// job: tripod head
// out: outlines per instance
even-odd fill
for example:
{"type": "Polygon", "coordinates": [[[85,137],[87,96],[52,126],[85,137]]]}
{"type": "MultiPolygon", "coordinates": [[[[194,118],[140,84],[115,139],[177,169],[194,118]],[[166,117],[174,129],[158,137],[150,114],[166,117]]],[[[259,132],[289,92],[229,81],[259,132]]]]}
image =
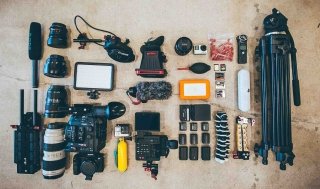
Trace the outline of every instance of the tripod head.
{"type": "Polygon", "coordinates": [[[271,14],[266,17],[265,18],[263,22],[264,27],[266,35],[267,34],[271,32],[285,32],[288,30],[287,21],[288,19],[279,11],[275,8],[272,10],[272,14],[271,14]]]}

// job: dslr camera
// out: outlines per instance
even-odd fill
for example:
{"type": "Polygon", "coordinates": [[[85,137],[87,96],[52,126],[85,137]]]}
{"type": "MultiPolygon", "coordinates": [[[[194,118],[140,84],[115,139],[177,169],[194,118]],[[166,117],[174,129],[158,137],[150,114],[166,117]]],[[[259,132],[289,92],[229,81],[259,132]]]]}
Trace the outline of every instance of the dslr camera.
{"type": "Polygon", "coordinates": [[[85,180],[92,180],[94,173],[99,172],[103,172],[104,168],[104,159],[103,154],[99,153],[87,154],[79,153],[75,155],[73,159],[73,173],[74,175],[78,175],[81,173],[82,173],[86,176],[85,180]]]}

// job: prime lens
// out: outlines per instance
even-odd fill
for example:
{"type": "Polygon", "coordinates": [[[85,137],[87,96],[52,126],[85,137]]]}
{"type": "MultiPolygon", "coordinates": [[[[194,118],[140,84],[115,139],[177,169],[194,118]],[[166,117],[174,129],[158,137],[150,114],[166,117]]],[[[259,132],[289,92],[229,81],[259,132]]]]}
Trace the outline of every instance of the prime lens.
{"type": "Polygon", "coordinates": [[[65,110],[66,107],[68,107],[68,96],[65,86],[57,85],[51,85],[48,89],[46,98],[45,107],[45,117],[50,118],[62,118],[66,116],[67,114],[67,112],[65,110]]]}
{"type": "Polygon", "coordinates": [[[53,54],[54,55],[50,55],[50,56],[46,61],[45,65],[44,66],[44,75],[49,76],[47,77],[58,78],[62,78],[66,76],[67,72],[67,65],[65,60],[64,57],[59,55],[53,54]]]}
{"type": "Polygon", "coordinates": [[[67,29],[65,25],[61,23],[53,23],[50,28],[49,36],[47,41],[47,45],[51,47],[58,48],[67,48],[67,29]]]}

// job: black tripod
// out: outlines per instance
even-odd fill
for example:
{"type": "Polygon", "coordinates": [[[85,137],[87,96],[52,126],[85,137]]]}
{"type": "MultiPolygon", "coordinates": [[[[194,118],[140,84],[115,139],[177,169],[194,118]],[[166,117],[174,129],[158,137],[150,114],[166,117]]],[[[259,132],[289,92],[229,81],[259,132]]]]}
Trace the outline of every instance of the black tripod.
{"type": "Polygon", "coordinates": [[[261,64],[261,102],[262,124],[262,142],[260,146],[256,143],[255,148],[256,153],[263,157],[262,162],[266,166],[268,163],[268,151],[271,147],[276,156],[276,161],[280,161],[280,170],[286,170],[286,163],[293,166],[293,160],[295,156],[292,152],[293,148],[291,128],[291,109],[290,86],[290,64],[289,53],[291,56],[292,79],[294,103],[296,107],[300,105],[300,90],[297,69],[296,54],[296,50],[293,39],[288,29],[287,22],[287,18],[276,9],[272,9],[272,14],[266,17],[263,22],[265,31],[265,35],[260,39],[259,46],[259,52],[261,64]]]}

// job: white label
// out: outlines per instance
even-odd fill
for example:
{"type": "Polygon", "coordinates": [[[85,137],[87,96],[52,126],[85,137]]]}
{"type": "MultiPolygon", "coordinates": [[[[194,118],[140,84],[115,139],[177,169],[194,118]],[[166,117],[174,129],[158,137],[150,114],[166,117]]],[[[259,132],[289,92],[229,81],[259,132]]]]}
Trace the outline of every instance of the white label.
{"type": "Polygon", "coordinates": [[[206,84],[204,83],[197,83],[193,84],[184,84],[184,96],[206,96],[206,84]]]}

